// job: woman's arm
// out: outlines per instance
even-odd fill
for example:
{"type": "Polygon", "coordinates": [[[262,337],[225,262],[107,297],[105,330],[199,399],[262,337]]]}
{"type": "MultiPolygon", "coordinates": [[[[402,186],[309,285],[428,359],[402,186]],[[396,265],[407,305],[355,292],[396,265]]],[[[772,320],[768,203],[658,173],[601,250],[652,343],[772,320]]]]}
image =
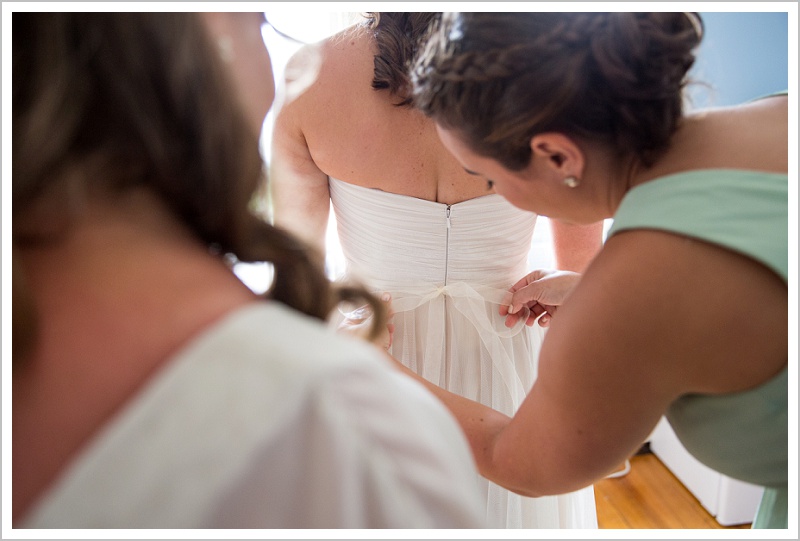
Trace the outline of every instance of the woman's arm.
{"type": "Polygon", "coordinates": [[[445,403],[458,420],[468,439],[481,475],[521,495],[534,497],[570,492],[586,486],[610,473],[639,448],[676,394],[671,377],[659,377],[655,366],[650,370],[646,364],[648,347],[625,337],[645,334],[643,328],[662,326],[631,316],[640,309],[635,295],[624,294],[622,283],[610,278],[611,268],[601,264],[601,271],[594,269],[583,278],[553,319],[540,354],[537,381],[513,418],[423,381],[427,388],[445,403]]]}
{"type": "Polygon", "coordinates": [[[720,393],[746,389],[773,376],[785,362],[785,288],[764,269],[738,254],[676,235],[652,231],[625,232],[609,240],[553,320],[541,350],[536,383],[513,418],[424,382],[428,388],[446,404],[459,421],[470,442],[479,470],[485,477],[517,493],[532,496],[566,493],[584,487],[614,471],[623,460],[635,453],[674,400],[685,393],[720,393]],[[759,298],[769,298],[769,311],[754,320],[742,316],[742,300],[735,292],[746,292],[759,298]]]}
{"type": "Polygon", "coordinates": [[[551,218],[550,222],[556,263],[556,268],[581,273],[585,271],[589,264],[602,247],[604,222],[602,221],[587,225],[568,224],[551,218]]]}
{"type": "Polygon", "coordinates": [[[272,134],[271,155],[269,162],[269,183],[274,224],[292,231],[325,253],[325,240],[330,208],[330,195],[327,175],[318,168],[307,145],[303,130],[303,121],[306,115],[303,114],[304,101],[302,94],[277,110],[272,134]]]}
{"type": "Polygon", "coordinates": [[[638,449],[675,394],[659,389],[662,378],[651,379],[649,371],[640,369],[643,350],[624,338],[630,333],[639,334],[637,318],[625,317],[641,309],[635,296],[627,295],[615,273],[615,265],[607,265],[598,257],[599,267],[594,266],[581,280],[552,322],[540,353],[537,380],[513,419],[489,408],[426,383],[427,387],[446,404],[459,421],[471,445],[476,462],[482,475],[514,492],[533,497],[574,491],[613,471],[622,461],[638,449]],[[620,297],[628,299],[620,304],[612,301],[620,297]],[[630,366],[639,364],[639,369],[633,370],[630,366]]]}

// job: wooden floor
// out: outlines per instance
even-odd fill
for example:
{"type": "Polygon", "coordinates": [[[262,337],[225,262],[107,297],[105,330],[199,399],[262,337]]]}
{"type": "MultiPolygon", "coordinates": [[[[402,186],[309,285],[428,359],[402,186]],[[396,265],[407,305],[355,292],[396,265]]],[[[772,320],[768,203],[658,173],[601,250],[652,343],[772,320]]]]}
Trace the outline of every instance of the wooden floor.
{"type": "Polygon", "coordinates": [[[607,529],[749,529],[751,524],[729,527],[723,527],[705,510],[699,502],[661,462],[653,453],[645,452],[630,458],[630,472],[621,477],[604,479],[594,484],[599,528],[607,529]]]}

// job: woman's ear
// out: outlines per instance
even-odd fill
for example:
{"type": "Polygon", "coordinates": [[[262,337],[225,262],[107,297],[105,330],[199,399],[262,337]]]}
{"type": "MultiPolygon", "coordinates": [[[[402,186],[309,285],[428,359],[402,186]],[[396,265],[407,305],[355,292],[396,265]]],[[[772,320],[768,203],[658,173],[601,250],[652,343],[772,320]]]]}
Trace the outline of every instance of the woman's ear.
{"type": "Polygon", "coordinates": [[[538,158],[542,164],[560,178],[573,177],[582,178],[585,161],[583,152],[574,140],[561,133],[553,132],[547,132],[535,135],[530,143],[534,158],[538,158]]]}

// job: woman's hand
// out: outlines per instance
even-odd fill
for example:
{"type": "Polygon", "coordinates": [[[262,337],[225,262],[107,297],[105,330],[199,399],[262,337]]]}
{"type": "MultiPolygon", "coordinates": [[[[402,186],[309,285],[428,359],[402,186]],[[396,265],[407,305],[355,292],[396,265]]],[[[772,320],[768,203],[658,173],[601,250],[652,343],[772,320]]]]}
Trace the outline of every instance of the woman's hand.
{"type": "MultiPolygon", "coordinates": [[[[354,310],[346,313],[344,320],[337,326],[337,332],[342,332],[367,341],[372,327],[372,320],[373,316],[372,311],[369,305],[364,305],[354,310]]],[[[384,332],[371,342],[384,350],[388,350],[392,343],[394,330],[393,317],[394,314],[391,308],[391,297],[389,293],[384,293],[380,299],[387,305],[388,318],[386,328],[384,332]]]]}
{"type": "Polygon", "coordinates": [[[506,316],[506,327],[513,327],[521,318],[525,317],[525,324],[531,327],[538,318],[539,326],[547,327],[558,308],[566,299],[580,280],[581,275],[572,271],[550,270],[536,270],[524,277],[511,287],[509,291],[511,295],[508,305],[502,304],[499,311],[501,316],[506,316]]]}

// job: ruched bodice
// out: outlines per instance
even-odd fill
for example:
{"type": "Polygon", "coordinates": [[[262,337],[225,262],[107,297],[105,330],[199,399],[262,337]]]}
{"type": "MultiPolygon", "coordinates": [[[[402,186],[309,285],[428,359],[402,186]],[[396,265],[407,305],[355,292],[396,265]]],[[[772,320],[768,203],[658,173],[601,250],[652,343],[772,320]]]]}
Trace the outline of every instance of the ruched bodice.
{"type": "MultiPolygon", "coordinates": [[[[347,277],[361,281],[375,292],[391,292],[395,329],[390,354],[419,375],[444,388],[513,416],[535,380],[538,351],[545,332],[537,325],[526,327],[522,321],[509,330],[497,309],[511,298],[507,289],[527,273],[536,215],[516,208],[499,195],[492,194],[449,205],[349,184],[332,178],[329,185],[347,277]]],[[[569,494],[542,498],[524,498],[482,478],[478,479],[486,492],[487,524],[494,528],[597,528],[593,487],[569,494]]]]}
{"type": "Polygon", "coordinates": [[[506,289],[525,274],[536,215],[516,208],[499,195],[492,194],[451,205],[361,187],[331,179],[330,188],[338,226],[338,234],[349,272],[361,276],[375,287],[393,289],[419,285],[420,281],[441,286],[456,282],[466,282],[506,289]]]}

